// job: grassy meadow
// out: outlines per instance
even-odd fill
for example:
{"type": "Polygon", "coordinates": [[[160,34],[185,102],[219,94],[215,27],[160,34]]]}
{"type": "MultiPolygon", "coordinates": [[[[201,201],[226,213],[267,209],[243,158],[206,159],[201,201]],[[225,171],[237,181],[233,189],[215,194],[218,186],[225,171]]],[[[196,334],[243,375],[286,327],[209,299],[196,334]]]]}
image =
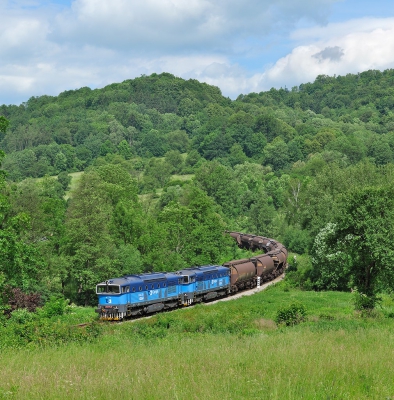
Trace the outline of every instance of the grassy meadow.
{"type": "MultiPolygon", "coordinates": [[[[391,368],[394,350],[394,300],[389,296],[384,296],[381,307],[370,317],[353,312],[352,293],[324,292],[303,292],[288,288],[284,282],[263,292],[236,300],[194,307],[156,315],[151,318],[118,324],[100,324],[99,333],[93,340],[51,344],[31,341],[22,347],[4,347],[0,361],[0,399],[227,399],[394,399],[394,382],[391,368]],[[295,326],[277,326],[274,321],[278,309],[293,302],[302,303],[307,310],[307,320],[295,326]]],[[[93,314],[84,310],[79,321],[75,311],[74,316],[62,316],[73,323],[91,319],[93,314]]]]}

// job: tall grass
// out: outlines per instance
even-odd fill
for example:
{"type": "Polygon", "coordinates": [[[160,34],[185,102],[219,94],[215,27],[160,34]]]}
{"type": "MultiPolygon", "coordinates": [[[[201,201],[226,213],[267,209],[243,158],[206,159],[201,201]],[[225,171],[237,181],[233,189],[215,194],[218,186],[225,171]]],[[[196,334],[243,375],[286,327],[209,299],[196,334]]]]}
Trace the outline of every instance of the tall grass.
{"type": "Polygon", "coordinates": [[[113,337],[88,346],[74,346],[49,349],[43,352],[37,350],[3,354],[0,366],[2,381],[0,385],[0,396],[6,397],[6,393],[12,392],[16,398],[27,399],[124,399],[218,399],[324,399],[328,398],[353,399],[390,398],[394,393],[394,383],[392,377],[392,354],[393,338],[392,329],[357,330],[351,333],[341,330],[321,332],[288,329],[272,335],[263,334],[239,338],[228,334],[212,335],[185,335],[147,341],[113,337]]]}
{"type": "Polygon", "coordinates": [[[393,300],[386,298],[384,307],[375,318],[363,318],[354,313],[350,293],[320,293],[286,290],[280,285],[257,295],[223,303],[180,310],[155,316],[149,319],[119,324],[105,324],[103,329],[105,333],[92,342],[70,344],[42,349],[37,347],[21,350],[5,349],[0,360],[0,398],[37,399],[233,399],[382,399],[394,398],[394,383],[391,370],[394,340],[394,319],[386,317],[392,314],[393,300]],[[293,301],[301,302],[307,310],[307,322],[292,327],[276,326],[273,320],[278,309],[293,301]]]}

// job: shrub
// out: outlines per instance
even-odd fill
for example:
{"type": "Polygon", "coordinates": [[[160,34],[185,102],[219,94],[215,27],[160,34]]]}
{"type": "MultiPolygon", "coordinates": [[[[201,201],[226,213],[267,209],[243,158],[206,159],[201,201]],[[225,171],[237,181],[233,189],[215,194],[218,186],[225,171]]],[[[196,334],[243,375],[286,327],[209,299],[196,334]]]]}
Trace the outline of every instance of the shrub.
{"type": "Polygon", "coordinates": [[[376,306],[377,305],[381,303],[382,300],[383,299],[375,295],[367,295],[363,293],[359,293],[357,290],[353,292],[353,300],[354,306],[356,311],[360,311],[364,315],[368,316],[372,316],[372,311],[376,306]]]}
{"type": "Polygon", "coordinates": [[[292,262],[289,266],[286,271],[285,281],[292,287],[297,288],[304,290],[313,290],[313,284],[311,281],[311,275],[312,271],[311,258],[309,255],[306,254],[302,255],[294,255],[291,261],[291,255],[289,258],[289,263],[292,262]]]}
{"type": "Polygon", "coordinates": [[[64,314],[65,314],[68,302],[62,298],[57,298],[59,297],[52,296],[48,302],[46,303],[42,309],[42,313],[43,313],[45,317],[50,318],[54,316],[60,316],[64,314]]]}
{"type": "Polygon", "coordinates": [[[287,326],[292,326],[300,323],[301,322],[305,321],[307,312],[305,307],[303,304],[296,302],[298,303],[293,303],[286,307],[283,307],[278,310],[276,315],[275,322],[278,324],[283,324],[287,326]]]}
{"type": "Polygon", "coordinates": [[[18,309],[12,312],[10,319],[11,322],[14,322],[20,324],[25,324],[34,320],[34,314],[30,312],[26,309],[22,309],[18,309]]]}
{"type": "Polygon", "coordinates": [[[13,288],[10,286],[6,285],[0,294],[2,304],[10,306],[8,308],[3,310],[3,311],[9,315],[13,311],[19,309],[26,309],[30,312],[34,312],[41,302],[41,295],[37,293],[33,293],[29,294],[25,293],[19,288],[13,288]]]}

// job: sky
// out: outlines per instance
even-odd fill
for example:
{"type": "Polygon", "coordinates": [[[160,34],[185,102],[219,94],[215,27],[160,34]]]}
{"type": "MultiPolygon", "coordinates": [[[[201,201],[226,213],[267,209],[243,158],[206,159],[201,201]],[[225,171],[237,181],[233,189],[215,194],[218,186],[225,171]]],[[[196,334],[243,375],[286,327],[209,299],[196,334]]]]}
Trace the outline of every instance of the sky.
{"type": "Polygon", "coordinates": [[[0,104],[20,104],[33,96],[56,95],[63,91],[77,89],[81,87],[100,88],[105,85],[155,73],[168,72],[185,79],[193,78],[219,87],[224,95],[234,99],[239,95],[283,87],[291,88],[314,80],[319,75],[343,75],[374,69],[382,70],[394,68],[394,2],[389,0],[146,0],[0,0],[0,104]]]}

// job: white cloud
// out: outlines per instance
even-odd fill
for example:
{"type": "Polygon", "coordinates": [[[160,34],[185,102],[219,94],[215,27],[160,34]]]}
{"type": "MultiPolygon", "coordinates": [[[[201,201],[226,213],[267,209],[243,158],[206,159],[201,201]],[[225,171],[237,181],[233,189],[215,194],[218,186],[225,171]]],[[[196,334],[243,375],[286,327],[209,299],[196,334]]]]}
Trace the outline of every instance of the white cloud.
{"type": "Polygon", "coordinates": [[[389,29],[393,27],[394,22],[394,18],[366,18],[354,19],[339,23],[331,23],[324,26],[316,26],[306,29],[299,29],[291,33],[291,38],[296,41],[327,40],[328,38],[343,37],[349,34],[360,32],[370,32],[376,29],[389,29]]]}
{"type": "MultiPolygon", "coordinates": [[[[323,74],[330,75],[345,75],[349,73],[356,73],[371,69],[381,69],[394,68],[394,19],[382,19],[380,24],[385,28],[377,28],[379,20],[369,21],[364,20],[341,25],[336,24],[337,30],[334,38],[327,37],[323,39],[325,33],[332,33],[332,27],[328,26],[325,30],[321,29],[321,40],[315,43],[296,47],[289,55],[278,60],[274,66],[261,75],[259,87],[267,89],[269,85],[276,87],[288,85],[288,87],[302,83],[313,81],[317,75],[323,74]],[[348,27],[357,26],[357,30],[352,32],[348,27]],[[338,36],[338,32],[346,33],[342,36],[338,36]],[[363,26],[362,22],[366,22],[363,26]]],[[[309,37],[308,32],[304,31],[302,37],[309,37]]]]}
{"type": "Polygon", "coordinates": [[[39,18],[17,15],[11,13],[4,18],[0,27],[0,49],[1,65],[6,61],[15,59],[20,60],[35,56],[36,55],[41,53],[50,44],[46,42],[46,36],[48,32],[48,26],[45,21],[40,20],[39,18]]]}
{"type": "Polygon", "coordinates": [[[307,44],[297,46],[287,55],[281,58],[264,71],[252,74],[236,65],[232,65],[225,62],[209,66],[196,77],[202,81],[219,86],[225,94],[234,98],[241,93],[257,92],[268,90],[272,87],[291,87],[308,82],[313,82],[318,75],[345,75],[349,73],[356,73],[371,69],[377,69],[382,70],[394,67],[394,17],[385,19],[369,19],[355,20],[340,24],[329,24],[323,28],[313,28],[295,32],[293,37],[306,42],[307,44]],[[316,36],[320,40],[315,40],[316,36]]]}
{"type": "Polygon", "coordinates": [[[83,41],[97,47],[109,46],[119,49],[127,50],[134,49],[148,53],[163,54],[163,50],[178,53],[186,49],[192,51],[197,49],[231,51],[234,41],[240,38],[265,35],[280,24],[282,30],[289,30],[302,18],[321,21],[328,12],[330,5],[339,0],[328,0],[317,3],[311,0],[276,1],[272,0],[196,0],[110,0],[75,0],[70,11],[57,15],[57,29],[54,33],[54,37],[60,40],[78,42],[83,41]]]}
{"type": "Polygon", "coordinates": [[[78,88],[82,86],[99,87],[145,74],[168,72],[186,78],[195,78],[220,87],[225,95],[235,97],[239,94],[270,89],[272,87],[289,87],[313,80],[320,74],[334,75],[358,72],[371,68],[382,69],[394,67],[394,18],[377,19],[367,18],[340,23],[326,24],[331,4],[339,0],[314,1],[309,0],[206,0],[73,0],[71,8],[56,6],[47,0],[15,0],[6,4],[0,1],[1,24],[0,35],[0,104],[26,101],[31,95],[56,94],[64,90],[78,88]],[[263,53],[268,34],[274,34],[276,40],[292,40],[295,48],[279,60],[261,59],[260,71],[255,63],[263,53]],[[309,20],[310,28],[291,31],[297,24],[309,20]],[[254,63],[252,73],[247,64],[253,57],[254,63]]]}
{"type": "Polygon", "coordinates": [[[301,17],[319,21],[328,11],[330,4],[339,0],[327,0],[317,5],[313,0],[295,0],[291,2],[283,0],[187,0],[73,0],[71,8],[60,6],[61,2],[42,0],[12,0],[0,3],[1,18],[0,35],[0,104],[24,101],[33,95],[56,94],[60,91],[87,85],[95,87],[149,73],[167,71],[183,77],[194,77],[211,82],[225,83],[224,92],[232,92],[237,89],[236,74],[240,74],[240,68],[231,61],[233,56],[254,51],[249,41],[252,36],[256,42],[279,24],[275,21],[281,21],[288,31],[301,17]],[[223,65],[229,75],[222,74],[220,80],[214,73],[215,65],[223,65]]]}

